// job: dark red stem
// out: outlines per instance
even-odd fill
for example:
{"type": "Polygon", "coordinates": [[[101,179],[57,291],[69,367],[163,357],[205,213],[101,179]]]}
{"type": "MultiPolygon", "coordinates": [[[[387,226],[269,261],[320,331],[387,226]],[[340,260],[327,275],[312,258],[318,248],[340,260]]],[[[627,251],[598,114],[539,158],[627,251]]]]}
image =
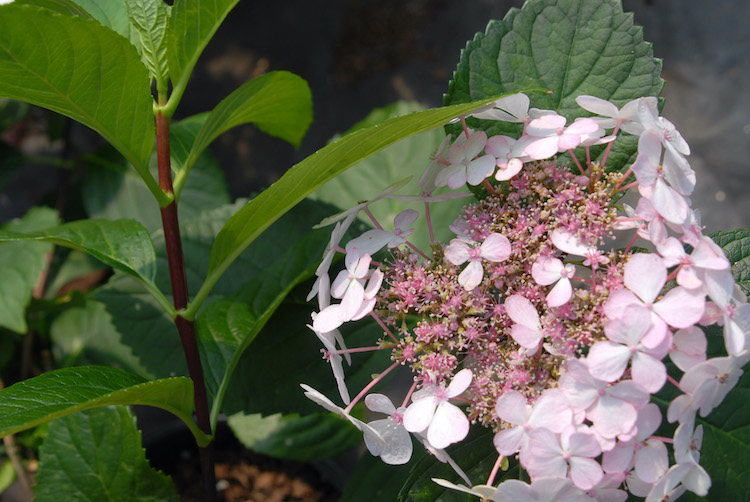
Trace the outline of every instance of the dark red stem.
{"type": "MultiPolygon", "coordinates": [[[[196,423],[205,434],[212,435],[208,402],[203,372],[195,332],[194,322],[177,315],[174,321],[178,330],[186,360],[190,377],[194,386],[194,398],[196,413],[196,423]]],[[[165,207],[161,208],[161,212],[175,309],[179,311],[187,307],[188,295],[176,200],[165,207]]],[[[156,136],[159,182],[160,188],[168,195],[173,195],[172,176],[170,158],[169,130],[170,126],[169,118],[159,112],[156,116],[156,136]]],[[[206,501],[216,501],[213,443],[207,446],[200,449],[200,453],[206,501]]]]}

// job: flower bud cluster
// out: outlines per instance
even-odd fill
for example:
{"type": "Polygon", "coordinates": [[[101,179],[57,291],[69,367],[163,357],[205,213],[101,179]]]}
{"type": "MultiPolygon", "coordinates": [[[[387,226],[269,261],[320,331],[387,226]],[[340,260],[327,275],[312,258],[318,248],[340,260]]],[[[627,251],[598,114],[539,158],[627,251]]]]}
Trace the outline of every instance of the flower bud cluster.
{"type": "Polygon", "coordinates": [[[686,159],[690,149],[671,123],[659,116],[655,98],[640,98],[621,107],[592,96],[579,96],[578,105],[597,116],[571,122],[551,111],[530,108],[527,96],[518,93],[474,114],[476,118],[520,123],[518,139],[470,130],[462,117],[463,133],[451,143],[444,141],[420,182],[421,193],[407,198],[424,200],[424,215],[431,237],[434,225],[449,225],[456,237],[445,243],[433,241],[431,251],[418,250],[408,239],[420,214],[410,209],[397,216],[390,232],[369,213],[368,205],[380,198],[396,198],[403,183],[325,223],[337,222],[310,298],[319,297],[311,328],[321,338],[346,408],[342,409],[306,386],[309,395],[364,430],[369,450],[389,464],[406,463],[412,454],[412,435],[441,461],[450,463],[470,486],[469,480],[444,449],[466,438],[471,422],[493,429],[499,467],[504,457],[516,457],[532,482],[508,481],[492,487],[496,468],[485,485],[470,487],[439,481],[443,485],[493,500],[512,500],[511,495],[553,489],[573,500],[625,500],[629,493],[652,500],[673,499],[686,490],[705,496],[711,480],[698,462],[702,431],[695,415],[706,416],[736,384],[750,356],[747,339],[750,328],[750,306],[732,278],[729,262],[714,241],[702,234],[699,216],[689,205],[696,178],[686,159]],[[347,349],[338,327],[367,317],[382,326],[383,336],[371,350],[390,350],[392,363],[351,401],[344,379],[343,363],[356,349],[347,349]],[[432,222],[429,206],[466,193],[434,193],[443,186],[455,191],[465,185],[484,187],[484,195],[465,207],[453,222],[432,222]],[[414,373],[414,383],[398,407],[380,394],[367,394],[389,371],[406,366],[414,373]],[[608,171],[606,162],[613,144],[620,135],[639,135],[637,157],[625,172],[608,171]],[[707,337],[699,326],[722,325],[727,357],[707,358],[707,337]],[[341,246],[342,236],[361,210],[370,216],[375,228],[341,246]],[[351,406],[364,397],[366,406],[389,417],[366,424],[350,417],[351,406]],[[666,385],[674,385],[681,393],[668,406],[665,418],[650,398],[666,385]],[[334,253],[345,253],[345,267],[331,283],[329,272],[334,253]],[[653,436],[664,419],[679,424],[672,438],[653,436]],[[635,208],[614,203],[631,187],[640,194],[635,208]],[[590,146],[602,145],[599,160],[592,160],[590,146]],[[626,248],[613,250],[615,237],[625,237],[626,248]],[[668,376],[666,360],[676,369],[668,376]]]}

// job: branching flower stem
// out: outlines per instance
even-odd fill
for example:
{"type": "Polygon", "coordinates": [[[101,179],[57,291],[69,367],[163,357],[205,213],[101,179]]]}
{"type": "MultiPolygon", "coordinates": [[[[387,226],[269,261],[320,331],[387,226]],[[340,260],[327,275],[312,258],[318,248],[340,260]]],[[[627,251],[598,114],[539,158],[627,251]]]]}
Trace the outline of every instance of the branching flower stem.
{"type": "MultiPolygon", "coordinates": [[[[193,382],[197,425],[206,435],[212,435],[206,387],[196,338],[194,322],[177,314],[175,320],[185,356],[190,377],[193,382]]],[[[176,200],[173,199],[171,203],[160,209],[162,220],[175,309],[179,311],[187,307],[188,301],[188,294],[183,253],[180,235],[176,200]]],[[[162,191],[168,195],[173,195],[172,172],[170,162],[170,147],[169,138],[170,122],[169,118],[159,110],[156,115],[156,135],[159,184],[162,191]]],[[[205,500],[211,502],[216,501],[213,442],[205,447],[200,448],[200,454],[203,477],[205,500]]]]}

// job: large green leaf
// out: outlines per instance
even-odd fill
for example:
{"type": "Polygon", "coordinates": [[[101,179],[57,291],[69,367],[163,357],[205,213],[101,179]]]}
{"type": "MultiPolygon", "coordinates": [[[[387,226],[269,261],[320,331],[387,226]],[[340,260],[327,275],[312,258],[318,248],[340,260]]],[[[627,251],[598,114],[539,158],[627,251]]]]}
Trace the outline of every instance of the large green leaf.
{"type": "Polygon", "coordinates": [[[193,409],[193,383],[188,377],[178,377],[152,381],[147,381],[140,377],[117,368],[94,366],[86,366],[55,370],[12,385],[0,391],[0,436],[12,434],[82,410],[117,404],[132,404],[147,405],[161,408],[178,416],[191,430],[199,443],[206,444],[208,439],[197,427],[191,416],[193,409]]]}
{"type": "MultiPolygon", "coordinates": [[[[19,333],[25,333],[27,329],[25,314],[26,308],[31,300],[33,290],[39,280],[40,274],[47,266],[46,255],[54,249],[51,244],[40,242],[8,242],[0,246],[0,309],[0,325],[19,333]]],[[[10,222],[4,226],[0,232],[32,232],[53,226],[58,223],[57,213],[53,209],[43,208],[32,208],[22,219],[10,222]]]]}
{"type": "Polygon", "coordinates": [[[734,230],[716,232],[711,234],[712,239],[723,249],[732,266],[732,271],[736,282],[743,290],[746,295],[750,295],[750,231],[743,229],[738,229],[734,230]]]}
{"type": "Polygon", "coordinates": [[[358,502],[366,500],[383,501],[397,501],[401,488],[408,478],[412,468],[420,462],[428,454],[426,450],[417,444],[409,462],[404,465],[387,465],[378,457],[371,456],[368,452],[364,452],[353,472],[346,482],[339,502],[358,502]]]}
{"type": "Polygon", "coordinates": [[[153,375],[158,378],[162,378],[180,375],[187,375],[187,369],[177,330],[173,320],[144,288],[142,284],[121,273],[116,273],[103,287],[97,288],[93,295],[93,299],[103,304],[109,317],[109,324],[102,324],[106,338],[104,343],[111,338],[111,343],[130,347],[133,354],[142,368],[138,373],[153,375]]]}
{"type": "MultiPolygon", "coordinates": [[[[236,261],[214,290],[214,295],[231,296],[206,306],[205,319],[211,319],[210,327],[221,330],[213,334],[199,317],[197,327],[199,336],[204,342],[204,369],[209,388],[214,389],[232,374],[226,371],[238,351],[244,349],[273,309],[291,287],[312,273],[328,238],[326,230],[311,231],[312,225],[335,209],[321,203],[305,202],[275,224],[236,261]],[[246,302],[233,310],[234,314],[241,312],[247,331],[227,333],[227,322],[220,317],[224,303],[246,302]]],[[[130,347],[148,373],[161,377],[185,374],[185,364],[174,323],[138,283],[121,274],[115,274],[105,286],[96,290],[95,299],[105,304],[120,343],[130,347]]],[[[196,291],[206,274],[208,257],[215,236],[231,215],[240,207],[240,203],[208,210],[193,218],[183,220],[181,227],[188,291],[196,291]]],[[[155,283],[163,290],[168,290],[170,281],[166,265],[166,252],[161,231],[155,231],[154,241],[157,254],[158,271],[155,283]]]]}
{"type": "MultiPolygon", "coordinates": [[[[232,295],[211,303],[198,316],[197,325],[199,341],[204,362],[204,371],[209,392],[215,397],[211,416],[215,419],[218,414],[227,385],[242,354],[290,291],[302,281],[313,275],[330,236],[323,230],[310,230],[313,225],[333,209],[328,205],[304,201],[275,224],[243,254],[231,269],[244,272],[242,276],[251,278],[235,289],[232,295]]],[[[218,286],[221,291],[221,285],[237,274],[229,273],[218,286]]]]}
{"type": "MultiPolygon", "coordinates": [[[[128,166],[127,162],[115,151],[105,146],[94,155],[87,157],[86,173],[82,189],[84,205],[89,216],[93,218],[118,219],[133,219],[142,223],[152,235],[163,227],[158,206],[148,190],[128,166]]],[[[198,217],[201,213],[229,203],[230,199],[227,186],[222,171],[208,151],[199,157],[183,190],[183,197],[178,206],[181,221],[187,221],[198,217]]],[[[177,156],[183,151],[181,146],[190,141],[194,134],[195,125],[182,120],[179,127],[172,129],[172,144],[177,146],[177,156]]],[[[151,162],[151,172],[155,174],[157,168],[155,158],[151,162]]]]}
{"type": "Polygon", "coordinates": [[[331,413],[321,413],[303,416],[296,414],[285,415],[277,414],[265,417],[258,414],[245,415],[240,413],[228,417],[228,423],[238,440],[251,450],[274,457],[303,461],[323,460],[340,454],[360,444],[362,440],[362,434],[350,423],[331,413]]]}
{"type": "Polygon", "coordinates": [[[204,121],[192,144],[188,155],[178,166],[179,172],[175,182],[177,193],[191,167],[198,157],[213,140],[228,129],[247,123],[254,123],[262,132],[281,138],[295,146],[299,145],[312,120],[312,99],[309,87],[303,79],[289,72],[279,71],[259,76],[244,84],[219,103],[215,109],[207,114],[200,114],[204,121]]]}
{"type": "Polygon", "coordinates": [[[193,69],[200,55],[224,19],[239,0],[193,0],[176,2],[172,10],[167,30],[168,34],[168,64],[170,71],[170,76],[174,89],[170,101],[175,105],[180,100],[193,69]]]}
{"type": "Polygon", "coordinates": [[[277,219],[313,191],[332,178],[363,159],[402,139],[419,132],[424,132],[444,124],[453,118],[469,112],[493,100],[489,98],[472,103],[418,112],[390,119],[378,125],[356,131],[330,144],[294,166],[275,183],[251,201],[231,218],[218,235],[211,252],[207,279],[196,296],[195,304],[188,308],[194,311],[204,301],[218,279],[243,250],[277,219]]]}
{"type": "Polygon", "coordinates": [[[47,9],[11,4],[0,7],[0,95],[29,102],[52,110],[74,119],[99,132],[128,159],[155,195],[162,192],[148,171],[148,164],[154,140],[155,129],[148,72],[141,62],[137,50],[126,39],[95,21],[81,17],[58,15],[47,9]]]}
{"type": "MultiPolygon", "coordinates": [[[[411,175],[411,181],[401,190],[403,194],[417,195],[419,191],[417,186],[422,174],[445,135],[439,128],[417,135],[411,136],[374,154],[327,182],[310,195],[309,198],[328,202],[337,206],[342,210],[355,206],[359,201],[368,199],[380,193],[391,185],[411,175]]],[[[384,199],[368,208],[386,229],[391,225],[395,216],[405,209],[413,209],[424,213],[424,202],[409,202],[392,199],[384,199]]],[[[390,118],[422,109],[417,103],[399,102],[384,108],[374,110],[365,119],[354,126],[349,132],[375,125],[390,118]]],[[[433,222],[453,222],[460,210],[471,198],[430,204],[430,213],[433,222]]],[[[425,218],[420,218],[413,227],[415,231],[408,240],[430,255],[430,240],[425,218]]],[[[448,241],[454,235],[445,224],[434,228],[436,241],[448,241]]],[[[364,213],[360,213],[360,219],[370,225],[371,221],[364,213]]]]}
{"type": "MultiPolygon", "coordinates": [[[[432,478],[446,479],[454,483],[464,483],[448,464],[439,463],[432,455],[426,455],[413,467],[399,494],[399,500],[406,502],[476,502],[477,498],[471,495],[461,493],[441,486],[432,481],[432,478]]],[[[448,449],[448,453],[474,484],[482,484],[486,481],[498,456],[492,441],[493,432],[478,426],[472,428],[467,438],[460,443],[448,449]]],[[[518,478],[518,468],[517,464],[506,472],[500,472],[496,478],[496,483],[505,477],[512,478],[518,478]]]]}
{"type": "MultiPolygon", "coordinates": [[[[525,3],[522,9],[511,9],[503,21],[490,21],[485,33],[479,33],[467,45],[445,98],[446,105],[465,102],[502,93],[519,92],[528,87],[542,87],[550,92],[530,95],[532,107],[554,110],[570,119],[590,115],[576,104],[575,97],[586,93],[609,100],[619,106],[639,97],[658,95],[664,84],[660,77],[661,61],[654,58],[651,44],[643,41],[642,27],[634,26],[632,15],[623,13],[620,0],[532,0],[525,3]]],[[[493,121],[472,121],[473,127],[485,130],[489,134],[508,134],[519,136],[519,125],[493,121]]],[[[635,145],[617,145],[626,149],[621,155],[629,158],[635,145]]],[[[607,162],[608,167],[617,168],[613,159],[607,162]]]]}
{"type": "MultiPolygon", "coordinates": [[[[288,302],[281,305],[252,343],[251,348],[242,354],[228,387],[222,409],[227,415],[239,412],[269,415],[276,413],[297,413],[304,414],[321,412],[320,406],[304,398],[300,383],[308,384],[336,402],[340,402],[339,394],[330,366],[321,360],[321,342],[306,325],[310,322],[311,306],[288,302]]],[[[356,393],[372,380],[372,375],[382,372],[391,364],[389,350],[380,350],[352,355],[352,366],[344,366],[347,385],[351,392],[356,393]]],[[[373,346],[382,334],[382,329],[369,319],[341,327],[341,331],[349,347],[373,346]]]]}
{"type": "Polygon", "coordinates": [[[179,501],[173,482],[168,476],[151,468],[146,458],[134,415],[127,407],[117,406],[89,410],[57,420],[51,424],[48,433],[40,450],[40,469],[35,481],[35,500],[39,502],[51,502],[81,500],[140,502],[179,501]]]}
{"type": "Polygon", "coordinates": [[[127,8],[130,21],[139,34],[140,43],[139,48],[143,62],[147,67],[152,77],[156,79],[157,89],[161,92],[166,92],[166,81],[168,77],[167,56],[167,25],[171,8],[162,0],[126,0],[127,8]]]}
{"type": "Polygon", "coordinates": [[[86,252],[108,265],[151,285],[156,275],[156,256],[154,246],[146,229],[139,222],[132,220],[119,220],[115,221],[90,219],[71,222],[51,228],[34,232],[18,232],[7,230],[0,230],[0,242],[34,241],[50,243],[86,252]]]}
{"type": "Polygon", "coordinates": [[[14,0],[13,4],[20,5],[27,5],[45,8],[60,14],[72,16],[78,16],[93,19],[93,16],[90,14],[73,0],[14,0]]]}
{"type": "Polygon", "coordinates": [[[84,10],[87,14],[95,19],[101,24],[126,38],[140,51],[140,38],[137,30],[130,22],[126,3],[120,0],[116,1],[86,0],[69,0],[77,5],[84,10]]]}
{"type": "Polygon", "coordinates": [[[58,365],[63,367],[91,365],[115,366],[137,374],[146,379],[152,379],[156,377],[145,370],[134,355],[131,347],[122,343],[110,315],[103,304],[90,298],[85,298],[82,305],[68,308],[54,319],[49,328],[53,354],[58,365]]]}

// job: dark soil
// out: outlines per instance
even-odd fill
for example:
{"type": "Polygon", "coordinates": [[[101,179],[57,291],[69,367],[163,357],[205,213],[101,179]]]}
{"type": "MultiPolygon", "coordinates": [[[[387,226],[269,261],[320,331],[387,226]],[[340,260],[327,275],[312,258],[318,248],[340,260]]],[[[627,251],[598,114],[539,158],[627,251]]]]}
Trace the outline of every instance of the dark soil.
{"type": "MultiPolygon", "coordinates": [[[[312,465],[300,462],[273,458],[250,451],[237,441],[228,427],[220,423],[216,434],[215,451],[215,466],[217,498],[220,502],[334,502],[340,498],[340,490],[312,465]]],[[[163,472],[172,478],[183,502],[204,502],[199,454],[192,437],[181,425],[165,414],[137,407],[139,413],[148,415],[147,423],[140,421],[144,429],[144,441],[151,466],[163,472]]]]}

